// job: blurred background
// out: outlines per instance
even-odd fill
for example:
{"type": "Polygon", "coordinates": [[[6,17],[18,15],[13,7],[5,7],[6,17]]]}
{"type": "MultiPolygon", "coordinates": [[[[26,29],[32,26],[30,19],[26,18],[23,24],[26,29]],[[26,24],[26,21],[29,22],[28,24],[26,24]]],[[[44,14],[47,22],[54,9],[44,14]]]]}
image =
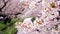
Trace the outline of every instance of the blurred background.
{"type": "Polygon", "coordinates": [[[21,15],[21,12],[24,11],[24,8],[21,7],[21,2],[20,4],[19,0],[0,0],[0,34],[16,34],[17,33],[17,29],[15,27],[15,23],[19,21],[22,21],[16,17],[20,17],[17,15],[21,15]]]}

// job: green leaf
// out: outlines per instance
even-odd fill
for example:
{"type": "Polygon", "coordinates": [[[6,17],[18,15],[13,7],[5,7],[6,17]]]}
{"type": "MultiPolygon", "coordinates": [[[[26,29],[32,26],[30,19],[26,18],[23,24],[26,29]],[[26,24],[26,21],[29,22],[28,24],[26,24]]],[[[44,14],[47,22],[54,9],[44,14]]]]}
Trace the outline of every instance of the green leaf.
{"type": "Polygon", "coordinates": [[[5,27],[5,24],[1,23],[0,24],[0,30],[5,27]]]}
{"type": "Polygon", "coordinates": [[[16,30],[15,26],[13,25],[7,28],[7,29],[3,31],[4,33],[5,34],[15,34],[16,30]]]}
{"type": "Polygon", "coordinates": [[[33,22],[35,19],[35,17],[32,17],[31,21],[33,22]]]}

